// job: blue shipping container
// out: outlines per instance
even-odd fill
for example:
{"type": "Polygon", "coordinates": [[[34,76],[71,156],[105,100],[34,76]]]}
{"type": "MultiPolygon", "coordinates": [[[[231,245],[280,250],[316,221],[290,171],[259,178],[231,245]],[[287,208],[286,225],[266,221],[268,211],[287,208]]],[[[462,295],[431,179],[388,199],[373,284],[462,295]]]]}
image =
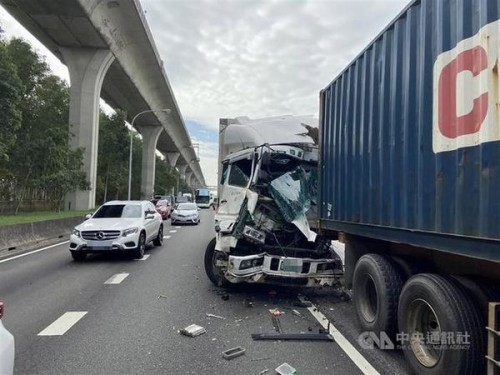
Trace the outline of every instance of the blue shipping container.
{"type": "Polygon", "coordinates": [[[320,127],[320,220],[322,228],[426,247],[500,262],[500,0],[419,0],[413,2],[338,76],[321,92],[320,127]]]}

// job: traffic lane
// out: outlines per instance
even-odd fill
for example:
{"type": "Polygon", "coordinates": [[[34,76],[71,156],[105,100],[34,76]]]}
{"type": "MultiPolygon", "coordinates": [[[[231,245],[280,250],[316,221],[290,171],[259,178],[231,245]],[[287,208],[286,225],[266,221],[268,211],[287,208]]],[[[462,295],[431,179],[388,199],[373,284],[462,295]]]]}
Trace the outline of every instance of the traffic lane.
{"type": "MultiPolygon", "coordinates": [[[[227,300],[222,299],[219,289],[212,286],[205,275],[203,267],[203,255],[206,244],[213,235],[212,221],[201,218],[204,225],[178,228],[160,251],[155,251],[145,262],[137,262],[127,278],[121,284],[104,286],[91,300],[77,301],[69,308],[74,311],[87,311],[86,315],[66,333],[60,336],[38,338],[27,354],[18,362],[17,373],[130,373],[223,373],[240,374],[257,373],[267,368],[271,371],[286,360],[305,373],[324,373],[332,369],[344,373],[349,371],[355,374],[360,373],[333,342],[270,342],[252,341],[250,334],[256,332],[267,332],[273,329],[267,306],[287,307],[295,296],[272,296],[259,288],[232,291],[227,300]],[[192,323],[203,325],[208,333],[195,338],[180,336],[178,330],[192,323]],[[247,351],[244,356],[228,361],[222,359],[221,352],[235,346],[243,346],[247,351]],[[224,320],[206,317],[206,312],[224,316],[224,320]],[[244,301],[254,297],[254,307],[250,309],[244,301]],[[270,359],[252,361],[262,357],[270,359]]],[[[305,327],[308,323],[283,320],[283,329],[299,330],[298,325],[305,327]]]]}
{"type": "Polygon", "coordinates": [[[339,293],[331,292],[327,290],[303,290],[304,294],[309,298],[336,327],[355,347],[381,374],[394,375],[412,375],[411,371],[404,357],[402,350],[398,349],[394,338],[389,338],[394,345],[394,349],[390,347],[390,343],[384,341],[385,349],[380,349],[375,346],[372,348],[361,347],[360,342],[360,336],[364,333],[359,325],[353,303],[349,300],[345,300],[343,295],[339,293]]]}
{"type": "Polygon", "coordinates": [[[129,257],[100,256],[90,257],[86,263],[77,263],[73,262],[66,243],[49,249],[5,262],[0,263],[0,298],[6,302],[6,313],[4,319],[4,323],[16,338],[16,366],[23,357],[23,353],[29,352],[31,346],[38,340],[36,336],[39,332],[63,313],[71,309],[76,301],[91,301],[96,293],[101,289],[103,284],[109,277],[134,263],[129,257]]]}

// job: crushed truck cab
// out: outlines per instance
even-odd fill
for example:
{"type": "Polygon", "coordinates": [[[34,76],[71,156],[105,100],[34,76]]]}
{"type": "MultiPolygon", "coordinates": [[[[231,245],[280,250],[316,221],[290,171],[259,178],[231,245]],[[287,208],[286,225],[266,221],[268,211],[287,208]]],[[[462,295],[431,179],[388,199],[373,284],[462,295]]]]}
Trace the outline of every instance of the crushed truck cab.
{"type": "Polygon", "coordinates": [[[208,276],[216,285],[239,282],[281,284],[312,287],[337,284],[342,275],[342,263],[328,240],[316,234],[313,227],[316,220],[316,201],[318,170],[317,120],[305,117],[284,116],[257,120],[245,118],[221,119],[219,205],[215,220],[215,239],[208,245],[205,256],[205,266],[208,276]]]}

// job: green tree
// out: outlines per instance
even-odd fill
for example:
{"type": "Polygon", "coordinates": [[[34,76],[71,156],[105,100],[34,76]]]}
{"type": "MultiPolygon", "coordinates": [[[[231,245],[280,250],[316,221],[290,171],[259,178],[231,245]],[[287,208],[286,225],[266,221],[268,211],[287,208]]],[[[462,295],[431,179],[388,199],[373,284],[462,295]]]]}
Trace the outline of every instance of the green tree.
{"type": "Polygon", "coordinates": [[[48,66],[38,54],[25,42],[19,39],[13,39],[5,46],[15,66],[22,84],[22,91],[19,106],[22,117],[21,126],[17,129],[14,146],[10,149],[8,167],[13,178],[14,192],[14,198],[17,203],[16,213],[24,199],[39,199],[49,201],[54,208],[59,207],[66,193],[79,189],[88,189],[88,183],[82,170],[83,150],[72,150],[69,144],[70,129],[68,124],[69,102],[69,91],[66,83],[56,76],[49,74],[48,66]]]}
{"type": "Polygon", "coordinates": [[[169,166],[167,160],[163,160],[157,156],[156,159],[155,177],[155,181],[154,190],[155,194],[167,195],[171,192],[172,188],[177,189],[177,177],[176,172],[173,168],[169,166]]]}
{"type": "MultiPolygon", "coordinates": [[[[8,152],[15,142],[16,133],[21,125],[21,115],[20,104],[22,92],[22,83],[17,74],[16,65],[13,63],[9,53],[7,44],[4,40],[0,39],[0,180],[4,181],[8,180],[8,172],[6,164],[8,160],[8,152]]],[[[5,199],[4,193],[1,197],[5,199]]]]}
{"type": "Polygon", "coordinates": [[[127,196],[128,182],[129,138],[129,132],[125,126],[126,115],[123,111],[119,111],[111,116],[101,113],[100,119],[99,130],[98,162],[96,199],[97,203],[103,203],[112,199],[123,199],[127,196]]]}

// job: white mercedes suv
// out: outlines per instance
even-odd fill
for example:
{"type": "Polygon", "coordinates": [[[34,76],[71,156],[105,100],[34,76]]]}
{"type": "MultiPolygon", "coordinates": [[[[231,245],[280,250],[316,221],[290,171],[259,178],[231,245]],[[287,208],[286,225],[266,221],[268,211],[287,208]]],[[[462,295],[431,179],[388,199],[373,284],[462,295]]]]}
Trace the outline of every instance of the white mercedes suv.
{"type": "Polygon", "coordinates": [[[102,205],[93,215],[89,215],[85,222],[73,228],[70,238],[70,251],[74,261],[84,261],[88,253],[127,252],[139,259],[143,257],[146,245],[153,240],[154,246],[161,246],[163,242],[163,223],[161,215],[157,212],[153,204],[148,201],[111,201],[102,205]]]}

